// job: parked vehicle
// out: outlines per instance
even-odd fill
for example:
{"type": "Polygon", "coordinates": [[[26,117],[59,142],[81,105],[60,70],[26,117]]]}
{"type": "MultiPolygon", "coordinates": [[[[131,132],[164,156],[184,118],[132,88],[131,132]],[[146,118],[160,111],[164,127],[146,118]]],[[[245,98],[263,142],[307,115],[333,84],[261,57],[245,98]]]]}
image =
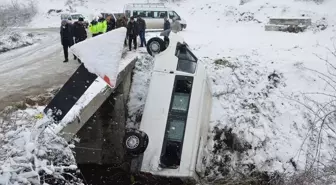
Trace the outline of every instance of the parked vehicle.
{"type": "Polygon", "coordinates": [[[66,19],[68,20],[70,19],[72,23],[76,22],[81,16],[84,20],[84,23],[87,28],[89,24],[88,21],[88,20],[83,14],[77,13],[72,13],[70,14],[61,14],[61,18],[62,20],[66,19]]]}
{"type": "Polygon", "coordinates": [[[170,23],[174,17],[176,17],[179,22],[181,23],[181,27],[182,29],[186,29],[187,25],[186,21],[179,16],[175,11],[168,7],[167,7],[162,3],[134,3],[130,4],[126,4],[124,8],[124,12],[127,17],[127,18],[139,16],[143,18],[146,22],[147,26],[147,29],[163,29],[164,17],[168,16],[170,23]]]}
{"type": "Polygon", "coordinates": [[[117,20],[115,15],[113,14],[115,13],[111,13],[103,12],[105,13],[101,13],[103,17],[103,18],[107,19],[106,18],[110,13],[112,15],[115,20],[117,20]]]}
{"type": "MultiPolygon", "coordinates": [[[[146,142],[147,149],[144,150],[145,147],[139,147],[139,153],[145,152],[139,158],[140,164],[137,168],[140,172],[157,176],[174,177],[186,180],[198,181],[199,177],[205,173],[205,167],[202,161],[207,155],[206,148],[210,115],[211,115],[212,95],[205,68],[203,64],[198,61],[197,57],[193,54],[188,46],[178,34],[170,33],[169,38],[169,45],[162,51],[155,53],[155,61],[145,106],[139,130],[147,134],[145,139],[130,137],[128,141],[133,140],[133,142],[125,142],[126,148],[134,150],[139,143],[146,142]]],[[[158,37],[154,37],[148,41],[148,45],[164,45],[164,41],[158,37]]]]}

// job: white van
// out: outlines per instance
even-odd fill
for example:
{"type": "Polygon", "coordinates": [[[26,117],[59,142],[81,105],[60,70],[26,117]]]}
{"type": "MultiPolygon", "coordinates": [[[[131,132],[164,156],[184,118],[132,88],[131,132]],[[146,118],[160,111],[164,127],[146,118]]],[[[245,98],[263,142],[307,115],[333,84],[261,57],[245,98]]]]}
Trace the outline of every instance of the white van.
{"type": "MultiPolygon", "coordinates": [[[[179,178],[186,180],[198,181],[199,177],[205,172],[205,167],[202,162],[206,155],[206,151],[205,147],[207,142],[209,122],[211,111],[212,99],[212,95],[204,65],[198,61],[196,57],[190,50],[188,46],[181,37],[174,33],[170,33],[168,47],[163,51],[155,55],[155,61],[147,97],[139,130],[147,134],[148,138],[147,147],[144,152],[139,166],[140,172],[149,173],[155,176],[159,176],[179,178]]],[[[155,42],[164,42],[159,38],[154,38],[155,42]]],[[[129,143],[132,148],[132,143],[141,143],[137,141],[129,143]]]]}
{"type": "Polygon", "coordinates": [[[77,22],[80,17],[84,19],[84,23],[87,28],[89,24],[88,21],[88,20],[83,14],[77,13],[69,13],[67,14],[61,14],[61,20],[68,19],[66,20],[71,20],[72,23],[77,22]]]}
{"type": "Polygon", "coordinates": [[[168,17],[171,23],[174,17],[178,18],[177,19],[181,24],[182,29],[186,29],[187,25],[186,21],[179,16],[175,11],[170,8],[166,7],[163,3],[133,3],[131,4],[126,4],[124,8],[124,12],[127,18],[140,16],[141,17],[146,21],[147,29],[163,29],[164,21],[164,17],[168,17]]]}

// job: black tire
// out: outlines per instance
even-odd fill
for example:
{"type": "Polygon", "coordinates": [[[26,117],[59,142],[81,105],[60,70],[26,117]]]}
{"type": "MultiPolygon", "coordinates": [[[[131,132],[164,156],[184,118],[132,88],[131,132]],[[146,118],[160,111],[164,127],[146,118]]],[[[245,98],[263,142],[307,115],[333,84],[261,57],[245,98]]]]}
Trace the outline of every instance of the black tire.
{"type": "Polygon", "coordinates": [[[123,140],[123,144],[127,152],[128,153],[132,155],[139,155],[143,153],[146,149],[148,145],[148,141],[149,141],[147,134],[141,131],[134,129],[129,129],[128,131],[127,129],[123,140]]]}
{"type": "Polygon", "coordinates": [[[151,39],[147,41],[146,48],[148,53],[152,56],[153,56],[165,50],[166,49],[165,44],[165,43],[161,38],[157,37],[155,37],[151,38],[151,39]],[[155,43],[155,47],[158,47],[153,51],[154,48],[153,47],[155,43]]]}

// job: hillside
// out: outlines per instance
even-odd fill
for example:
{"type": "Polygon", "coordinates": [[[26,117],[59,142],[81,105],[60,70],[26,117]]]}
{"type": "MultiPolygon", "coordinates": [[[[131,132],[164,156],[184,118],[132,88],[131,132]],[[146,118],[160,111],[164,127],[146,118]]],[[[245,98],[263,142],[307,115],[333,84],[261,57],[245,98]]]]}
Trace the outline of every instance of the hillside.
{"type": "MultiPolygon", "coordinates": [[[[188,22],[188,28],[181,33],[201,62],[206,64],[209,77],[212,83],[213,97],[210,138],[208,147],[207,170],[205,180],[213,183],[215,181],[231,182],[236,179],[245,179],[261,178],[265,180],[289,180],[284,184],[297,184],[306,182],[308,184],[331,184],[336,182],[334,178],[336,137],[335,112],[335,76],[336,50],[335,43],[336,30],[335,26],[336,22],[336,2],[332,0],[325,0],[321,5],[314,2],[287,0],[251,0],[243,5],[239,5],[239,1],[232,0],[225,2],[218,0],[207,1],[201,0],[176,1],[167,3],[188,22]],[[268,32],[264,31],[264,27],[270,17],[311,17],[314,25],[303,33],[268,32]],[[321,29],[321,25],[326,26],[326,29],[321,29]]],[[[27,26],[32,27],[57,27],[60,22],[59,13],[47,13],[51,9],[66,11],[71,9],[89,15],[99,11],[122,11],[123,3],[140,1],[76,0],[62,2],[57,0],[36,0],[39,12],[32,22],[27,26]]],[[[129,105],[130,115],[129,126],[136,126],[135,116],[141,113],[146,97],[149,75],[152,63],[148,62],[143,65],[138,64],[135,74],[129,105]]],[[[148,33],[147,38],[153,35],[148,33]]]]}

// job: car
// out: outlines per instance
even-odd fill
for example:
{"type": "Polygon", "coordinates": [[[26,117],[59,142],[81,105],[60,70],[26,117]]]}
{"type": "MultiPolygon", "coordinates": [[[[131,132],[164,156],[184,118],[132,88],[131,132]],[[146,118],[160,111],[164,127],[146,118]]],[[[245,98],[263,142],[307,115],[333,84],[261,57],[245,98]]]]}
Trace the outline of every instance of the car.
{"type": "MultiPolygon", "coordinates": [[[[152,52],[155,61],[147,96],[141,121],[139,131],[146,134],[146,138],[136,137],[128,138],[135,143],[131,148],[125,144],[126,148],[133,149],[135,145],[141,144],[145,142],[145,147],[139,147],[139,152],[140,156],[135,160],[139,161],[132,164],[139,164],[131,168],[141,173],[157,176],[171,177],[178,178],[189,181],[198,181],[200,176],[205,173],[205,166],[202,161],[206,158],[207,154],[206,146],[208,138],[212,101],[212,94],[205,67],[192,52],[188,45],[184,42],[183,38],[176,33],[171,32],[169,35],[169,45],[166,47],[161,47],[160,51],[152,52]]],[[[148,45],[164,45],[164,41],[159,37],[154,37],[148,41],[148,45]]]]}
{"type": "Polygon", "coordinates": [[[82,14],[78,13],[70,13],[68,14],[61,14],[61,18],[62,20],[66,19],[71,21],[73,23],[77,21],[78,21],[78,20],[81,16],[84,20],[84,24],[86,28],[87,28],[89,24],[86,17],[82,14]]]}
{"type": "Polygon", "coordinates": [[[185,29],[187,28],[187,24],[185,20],[181,18],[181,16],[174,11],[174,10],[170,8],[165,6],[165,4],[161,3],[129,3],[131,4],[126,4],[124,7],[124,14],[125,14],[127,18],[140,16],[141,17],[146,21],[147,29],[163,29],[164,21],[164,17],[168,17],[170,22],[172,22],[172,20],[175,16],[181,25],[181,29],[185,29]]]}

